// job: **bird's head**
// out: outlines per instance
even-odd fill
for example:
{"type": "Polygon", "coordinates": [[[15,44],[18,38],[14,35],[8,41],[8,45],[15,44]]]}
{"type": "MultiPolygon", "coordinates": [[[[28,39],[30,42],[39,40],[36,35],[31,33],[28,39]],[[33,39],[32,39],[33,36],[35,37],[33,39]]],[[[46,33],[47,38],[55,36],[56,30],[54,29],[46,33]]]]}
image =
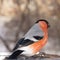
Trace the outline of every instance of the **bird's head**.
{"type": "Polygon", "coordinates": [[[37,23],[38,23],[43,30],[44,30],[50,27],[50,26],[47,20],[41,19],[36,22],[37,23]]]}

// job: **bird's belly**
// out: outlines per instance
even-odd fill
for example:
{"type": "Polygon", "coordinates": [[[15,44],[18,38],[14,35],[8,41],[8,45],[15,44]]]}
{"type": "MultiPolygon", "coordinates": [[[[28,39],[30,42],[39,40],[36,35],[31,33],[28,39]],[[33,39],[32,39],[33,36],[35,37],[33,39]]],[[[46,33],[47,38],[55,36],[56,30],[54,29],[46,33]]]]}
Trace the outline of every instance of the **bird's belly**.
{"type": "Polygon", "coordinates": [[[22,55],[29,56],[33,56],[34,55],[33,50],[33,49],[28,46],[25,47],[23,47],[19,49],[24,51],[20,54],[22,55]]]}

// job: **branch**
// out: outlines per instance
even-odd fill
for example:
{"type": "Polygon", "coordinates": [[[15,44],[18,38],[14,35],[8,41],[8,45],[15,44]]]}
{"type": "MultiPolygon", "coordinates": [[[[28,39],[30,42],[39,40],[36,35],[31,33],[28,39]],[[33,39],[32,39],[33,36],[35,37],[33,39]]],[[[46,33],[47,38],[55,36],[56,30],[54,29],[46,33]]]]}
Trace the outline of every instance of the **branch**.
{"type": "MultiPolygon", "coordinates": [[[[33,57],[29,57],[22,55],[21,54],[18,58],[22,57],[29,58],[51,58],[49,59],[54,58],[60,58],[60,55],[50,54],[44,53],[46,52],[41,52],[40,54],[32,56],[33,57]]],[[[7,55],[7,54],[4,55],[9,56],[10,54],[7,55]]],[[[6,58],[3,60],[6,60],[7,56],[6,58]]],[[[3,54],[2,56],[4,56],[3,54]]],[[[0,56],[1,56],[1,55],[0,54],[0,56]]]]}
{"type": "Polygon", "coordinates": [[[37,55],[35,55],[36,57],[47,58],[60,58],[60,55],[52,54],[48,54],[44,52],[41,53],[37,55]]]}

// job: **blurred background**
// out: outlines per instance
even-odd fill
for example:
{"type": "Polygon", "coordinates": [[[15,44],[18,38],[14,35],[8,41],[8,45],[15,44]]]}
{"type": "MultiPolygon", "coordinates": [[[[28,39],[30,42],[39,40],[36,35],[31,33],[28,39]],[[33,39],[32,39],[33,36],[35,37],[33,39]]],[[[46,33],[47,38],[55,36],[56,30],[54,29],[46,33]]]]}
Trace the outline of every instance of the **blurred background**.
{"type": "Polygon", "coordinates": [[[0,0],[0,53],[7,52],[11,52],[15,45],[18,40],[23,37],[26,33],[37,20],[41,19],[45,19],[50,23],[50,27],[48,31],[49,35],[49,37],[48,41],[46,45],[41,51],[51,54],[55,54],[60,55],[60,0],[0,0]]]}

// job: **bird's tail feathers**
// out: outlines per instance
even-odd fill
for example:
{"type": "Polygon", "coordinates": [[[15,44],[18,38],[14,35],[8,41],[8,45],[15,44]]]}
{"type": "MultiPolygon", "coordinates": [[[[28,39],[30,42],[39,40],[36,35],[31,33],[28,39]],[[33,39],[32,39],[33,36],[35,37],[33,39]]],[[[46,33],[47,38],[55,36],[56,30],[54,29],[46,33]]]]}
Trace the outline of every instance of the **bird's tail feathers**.
{"type": "Polygon", "coordinates": [[[12,60],[15,59],[13,60],[17,59],[17,57],[24,51],[22,50],[18,50],[14,52],[8,57],[7,56],[7,60],[12,60]]]}

